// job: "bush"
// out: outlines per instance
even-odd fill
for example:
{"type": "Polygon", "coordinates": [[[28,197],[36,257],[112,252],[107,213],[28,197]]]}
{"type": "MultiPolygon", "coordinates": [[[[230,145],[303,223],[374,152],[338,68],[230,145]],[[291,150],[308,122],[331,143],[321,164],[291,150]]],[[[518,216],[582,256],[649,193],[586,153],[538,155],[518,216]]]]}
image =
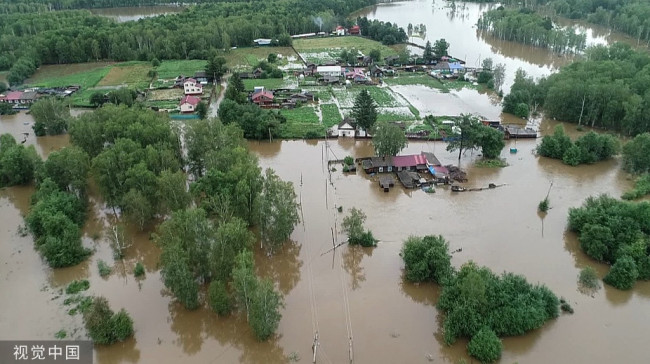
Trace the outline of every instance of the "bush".
{"type": "Polygon", "coordinates": [[[106,262],[102,260],[98,260],[97,265],[99,273],[101,277],[105,277],[111,274],[111,267],[107,265],[107,263],[106,262]]]}
{"type": "Polygon", "coordinates": [[[65,339],[67,336],[67,332],[63,329],[62,329],[55,333],[55,338],[58,339],[65,339]]]}
{"type": "Polygon", "coordinates": [[[604,282],[617,288],[623,290],[631,289],[639,276],[639,273],[635,262],[630,256],[625,256],[616,260],[616,261],[608,273],[603,280],[604,282]]]}
{"type": "Polygon", "coordinates": [[[646,173],[637,180],[633,189],[624,193],[622,196],[623,199],[628,200],[633,200],[650,194],[650,174],[646,173]]]}
{"type": "Polygon", "coordinates": [[[89,336],[97,344],[108,345],[118,341],[123,341],[133,335],[133,321],[125,310],[121,310],[115,315],[109,306],[108,301],[103,297],[95,297],[90,306],[83,314],[84,323],[89,336]]]}
{"type": "Polygon", "coordinates": [[[79,292],[87,290],[89,288],[90,284],[88,280],[76,280],[69,283],[69,284],[66,288],[66,294],[75,294],[79,292]]]}
{"type": "Polygon", "coordinates": [[[211,308],[220,316],[225,316],[229,315],[232,309],[232,305],[230,297],[227,291],[226,286],[222,281],[214,281],[210,283],[208,291],[208,300],[211,308]]]}
{"type": "Polygon", "coordinates": [[[580,271],[578,279],[580,284],[581,285],[586,288],[592,289],[596,289],[600,287],[599,280],[596,272],[591,266],[587,266],[580,271]]]}
{"type": "Polygon", "coordinates": [[[483,363],[489,363],[494,362],[501,357],[502,347],[502,343],[493,330],[487,327],[484,327],[475,335],[471,339],[467,346],[469,354],[476,358],[483,363]]]}
{"type": "Polygon", "coordinates": [[[344,159],[344,164],[347,165],[354,165],[354,160],[352,156],[346,156],[344,159]]]}
{"type": "Polygon", "coordinates": [[[140,277],[144,276],[146,272],[145,271],[144,265],[140,262],[137,262],[134,268],[134,276],[136,277],[140,277]]]}
{"type": "Polygon", "coordinates": [[[543,156],[562,160],[566,165],[576,166],[580,164],[590,164],[610,158],[618,153],[620,146],[618,140],[613,136],[605,134],[598,134],[592,131],[578,138],[574,144],[565,133],[563,127],[558,124],[552,136],[546,136],[542,139],[542,143],[537,147],[537,153],[543,156]]]}
{"type": "Polygon", "coordinates": [[[650,172],[650,153],[646,153],[650,148],[650,133],[644,133],[638,135],[631,141],[624,145],[623,150],[623,167],[627,172],[639,174],[650,172]]]}
{"type": "Polygon", "coordinates": [[[520,103],[516,105],[514,112],[515,115],[522,118],[527,118],[529,114],[529,108],[528,104],[524,103],[520,103]]]}
{"type": "Polygon", "coordinates": [[[549,209],[550,208],[549,203],[550,203],[548,197],[547,197],[539,203],[538,208],[539,211],[542,212],[546,213],[549,209]]]}
{"type": "Polygon", "coordinates": [[[358,241],[354,242],[350,240],[350,244],[355,245],[353,244],[358,244],[364,247],[373,247],[377,246],[377,242],[378,242],[374,237],[371,231],[368,230],[361,235],[358,241]]]}
{"type": "Polygon", "coordinates": [[[113,328],[113,333],[116,341],[123,341],[132,336],[134,331],[133,326],[133,321],[125,310],[121,309],[119,312],[112,317],[110,323],[113,328]]]}
{"type": "Polygon", "coordinates": [[[561,298],[560,301],[560,309],[564,312],[566,312],[572,314],[574,313],[574,311],[570,304],[563,298],[561,298]]]}
{"type": "Polygon", "coordinates": [[[454,273],[450,263],[451,258],[448,251],[448,244],[442,236],[428,236],[422,237],[410,236],[405,242],[400,254],[404,260],[406,277],[409,281],[414,282],[433,281],[438,283],[442,283],[454,273]]]}

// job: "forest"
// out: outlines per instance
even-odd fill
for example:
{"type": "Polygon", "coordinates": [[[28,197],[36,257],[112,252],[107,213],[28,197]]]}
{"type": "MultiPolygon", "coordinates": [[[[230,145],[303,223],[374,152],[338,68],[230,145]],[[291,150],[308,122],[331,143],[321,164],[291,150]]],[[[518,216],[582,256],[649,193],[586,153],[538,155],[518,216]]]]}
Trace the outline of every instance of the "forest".
{"type": "Polygon", "coordinates": [[[577,34],[575,29],[571,27],[563,28],[559,28],[555,26],[549,17],[543,17],[527,8],[523,8],[515,10],[507,10],[502,7],[485,12],[479,20],[477,25],[478,29],[487,31],[500,39],[518,42],[538,47],[548,48],[557,53],[576,53],[584,50],[586,43],[586,35],[582,33],[577,34]]]}
{"type": "Polygon", "coordinates": [[[586,51],[585,60],[577,61],[563,68],[558,72],[536,81],[529,77],[522,71],[518,71],[510,93],[503,99],[504,111],[517,113],[517,109],[528,109],[533,112],[542,107],[547,117],[588,126],[608,129],[632,136],[645,132],[650,131],[650,55],[644,51],[636,51],[626,44],[616,43],[609,47],[601,46],[592,47],[586,51]]]}
{"type": "Polygon", "coordinates": [[[27,4],[16,5],[16,11],[9,12],[10,8],[0,8],[8,13],[0,18],[0,71],[9,70],[7,78],[11,84],[18,84],[31,75],[40,64],[76,63],[101,60],[124,61],[128,60],[205,59],[216,49],[222,49],[234,46],[250,46],[255,38],[277,38],[283,46],[291,42],[290,34],[295,34],[320,31],[320,25],[317,18],[335,20],[345,18],[351,11],[373,4],[374,0],[335,1],[275,0],[247,2],[214,2],[195,5],[178,14],[144,19],[134,22],[118,23],[113,20],[92,14],[86,10],[50,11],[41,7],[27,4]],[[35,10],[32,12],[19,12],[20,5],[35,10]]]}

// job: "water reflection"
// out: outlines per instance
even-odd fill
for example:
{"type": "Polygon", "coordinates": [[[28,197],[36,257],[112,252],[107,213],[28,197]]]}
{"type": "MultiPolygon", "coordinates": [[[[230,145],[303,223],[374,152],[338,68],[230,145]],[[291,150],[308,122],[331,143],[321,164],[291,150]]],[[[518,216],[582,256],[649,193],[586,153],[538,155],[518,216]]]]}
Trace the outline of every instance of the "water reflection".
{"type": "Polygon", "coordinates": [[[176,345],[181,347],[184,353],[191,355],[195,354],[200,350],[203,343],[203,333],[205,326],[205,319],[211,314],[205,306],[195,310],[187,310],[178,301],[174,300],[169,305],[169,311],[170,315],[169,320],[171,323],[170,328],[177,336],[175,342],[176,345]]]}
{"type": "Polygon", "coordinates": [[[289,293],[296,285],[300,280],[300,272],[304,262],[299,258],[302,247],[303,246],[293,241],[288,241],[270,257],[265,254],[261,249],[256,249],[256,265],[258,273],[261,277],[269,278],[276,283],[281,293],[285,295],[289,293]]]}
{"type": "Polygon", "coordinates": [[[96,355],[97,361],[99,363],[136,363],[140,362],[140,351],[137,347],[137,342],[135,338],[131,338],[124,342],[113,344],[109,346],[104,346],[96,345],[94,350],[96,355]]]}
{"type": "Polygon", "coordinates": [[[361,264],[365,256],[372,257],[373,248],[366,248],[356,245],[348,245],[343,251],[342,255],[343,267],[346,272],[350,275],[352,291],[360,288],[360,283],[366,280],[364,269],[361,264]]]}

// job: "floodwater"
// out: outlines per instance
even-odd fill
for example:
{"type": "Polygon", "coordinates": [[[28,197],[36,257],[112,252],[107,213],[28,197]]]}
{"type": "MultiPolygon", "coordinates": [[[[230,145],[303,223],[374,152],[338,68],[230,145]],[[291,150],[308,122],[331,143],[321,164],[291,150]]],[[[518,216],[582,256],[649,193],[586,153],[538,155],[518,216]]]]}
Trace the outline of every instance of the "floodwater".
{"type": "MultiPolygon", "coordinates": [[[[433,44],[437,39],[445,38],[450,44],[449,53],[466,61],[468,67],[480,67],[482,60],[488,57],[493,58],[494,64],[503,63],[506,68],[506,75],[503,88],[506,94],[513,83],[516,70],[520,68],[535,78],[546,76],[561,66],[569,63],[575,58],[571,55],[559,55],[546,49],[529,46],[514,42],[501,40],[477,29],[476,25],[482,13],[499,6],[496,4],[455,2],[455,9],[451,7],[452,2],[441,0],[416,0],[381,4],[367,8],[355,14],[373,19],[394,23],[406,29],[409,23],[414,25],[425,24],[427,31],[424,38],[411,37],[410,41],[414,43],[424,45],[428,39],[433,44]]],[[[579,32],[584,32],[587,37],[587,45],[604,44],[614,41],[629,41],[629,38],[593,25],[584,23],[574,23],[567,20],[559,20],[559,26],[577,24],[579,32]]]]}
{"type": "MultiPolygon", "coordinates": [[[[27,213],[33,187],[13,187],[0,190],[0,215],[4,222],[0,231],[0,290],[11,293],[11,299],[0,300],[0,339],[32,338],[49,339],[62,328],[73,338],[84,337],[80,316],[68,316],[61,291],[72,279],[89,279],[91,286],[89,294],[106,296],[114,310],[125,308],[135,320],[136,337],[124,343],[95,349],[96,363],[285,363],[298,356],[303,363],[310,362],[314,331],[319,333],[318,363],[348,363],[351,335],[354,363],[454,363],[467,357],[464,340],[448,348],[442,342],[436,303],[440,288],[432,284],[413,285],[402,280],[401,243],[410,235],[441,234],[449,240],[451,250],[462,248],[451,260],[457,267],[471,259],[497,272],[510,271],[525,275],[530,281],[543,283],[573,304],[575,315],[564,315],[528,335],[505,339],[502,363],[536,363],[561,362],[584,363],[641,362],[646,358],[644,333],[650,324],[650,316],[643,314],[650,298],[650,283],[640,282],[628,293],[605,287],[589,295],[578,292],[577,277],[580,268],[590,264],[603,276],[608,268],[589,259],[580,251],[574,235],[565,231],[568,208],[580,205],[587,196],[602,193],[618,196],[631,185],[616,159],[590,166],[568,167],[558,161],[534,157],[535,140],[509,141],[502,155],[510,165],[502,169],[482,169],[471,166],[477,155],[468,153],[460,162],[469,172],[468,186],[486,186],[490,183],[507,185],[493,190],[453,194],[443,186],[434,194],[397,187],[385,194],[364,172],[347,175],[337,170],[328,175],[325,160],[367,156],[373,153],[370,141],[343,139],[332,141],[305,141],[249,142],[264,168],[274,168],[282,178],[293,182],[302,206],[302,220],[282,252],[270,258],[257,251],[258,274],[272,278],[286,299],[277,336],[269,342],[258,343],[240,314],[221,319],[204,307],[190,313],[175,303],[163,286],[158,269],[159,250],[149,239],[151,229],[141,233],[130,230],[133,242],[123,261],[114,262],[105,236],[115,219],[96,196],[91,201],[92,208],[84,232],[84,244],[96,251],[88,260],[72,268],[50,270],[34,250],[31,237],[19,235],[23,215],[27,213]],[[337,212],[337,206],[361,208],[368,216],[366,225],[380,241],[378,248],[341,247],[334,252],[327,252],[332,245],[332,228],[339,243],[346,238],[339,230],[344,213],[337,212]],[[544,218],[537,213],[537,204],[545,195],[552,181],[551,210],[544,218]],[[99,258],[114,266],[112,275],[101,279],[96,268],[99,258]],[[145,279],[136,281],[131,271],[139,260],[148,270],[145,279]],[[508,154],[508,148],[517,145],[518,154],[508,154]]],[[[457,154],[446,152],[444,142],[411,142],[404,153],[433,152],[446,164],[457,163],[457,154]]],[[[20,133],[31,117],[21,113],[18,118],[0,120],[1,132],[20,133]]],[[[68,142],[49,137],[31,141],[43,156],[68,142]]],[[[541,122],[541,131],[552,131],[556,123],[546,120],[541,122]]],[[[574,126],[566,126],[570,134],[578,134],[574,126]]]]}
{"type": "Polygon", "coordinates": [[[444,116],[447,115],[459,115],[462,113],[469,113],[479,115],[488,119],[495,120],[500,118],[502,113],[499,97],[492,92],[481,92],[473,89],[465,88],[458,90],[453,90],[447,93],[421,85],[413,85],[407,86],[401,85],[389,86],[394,91],[402,95],[416,108],[424,115],[444,116]]]}
{"type": "Polygon", "coordinates": [[[144,18],[177,13],[184,11],[184,7],[180,6],[166,5],[159,5],[157,6],[125,7],[119,8],[110,8],[92,9],[91,12],[97,15],[103,16],[115,19],[118,22],[135,21],[144,18]]]}

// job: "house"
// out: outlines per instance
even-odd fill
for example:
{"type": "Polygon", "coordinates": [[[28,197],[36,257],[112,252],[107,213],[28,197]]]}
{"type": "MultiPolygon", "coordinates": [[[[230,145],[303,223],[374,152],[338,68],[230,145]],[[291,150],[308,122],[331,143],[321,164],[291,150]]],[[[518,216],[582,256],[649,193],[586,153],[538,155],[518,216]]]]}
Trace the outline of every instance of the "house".
{"type": "Polygon", "coordinates": [[[183,87],[183,85],[187,78],[183,75],[180,75],[176,77],[174,81],[174,87],[183,87]]]}
{"type": "Polygon", "coordinates": [[[342,70],[341,66],[318,66],[316,69],[316,73],[317,73],[324,77],[340,77],[342,74],[342,70]]]}
{"type": "Polygon", "coordinates": [[[200,98],[193,96],[189,95],[185,95],[181,100],[180,105],[180,111],[183,113],[190,113],[195,111],[197,106],[200,102],[200,98]]]}
{"type": "Polygon", "coordinates": [[[360,26],[356,25],[353,25],[349,30],[349,34],[354,35],[361,35],[361,33],[360,26]]]}
{"type": "Polygon", "coordinates": [[[29,91],[27,92],[23,92],[21,96],[20,97],[20,103],[23,104],[31,104],[35,102],[37,100],[38,96],[36,91],[29,91]]]}
{"type": "Polygon", "coordinates": [[[337,135],[340,137],[354,137],[355,135],[356,125],[353,120],[353,119],[348,118],[344,118],[338,125],[337,130],[337,135]]]}
{"type": "Polygon", "coordinates": [[[187,78],[183,84],[184,90],[184,94],[187,95],[199,95],[203,93],[203,87],[196,79],[192,78],[187,78]]]}
{"type": "Polygon", "coordinates": [[[391,55],[384,58],[385,63],[389,65],[393,65],[399,61],[399,56],[395,55],[391,55]]]}
{"type": "Polygon", "coordinates": [[[298,102],[298,101],[302,102],[306,102],[313,101],[314,99],[314,95],[308,92],[300,92],[302,93],[298,93],[290,95],[289,99],[294,102],[298,102]]]}
{"type": "Polygon", "coordinates": [[[361,60],[361,62],[364,64],[362,65],[368,66],[374,63],[374,60],[369,56],[363,56],[361,60]]]}
{"type": "Polygon", "coordinates": [[[366,173],[388,173],[393,171],[392,158],[390,157],[371,157],[362,161],[362,167],[366,173]]]}
{"type": "Polygon", "coordinates": [[[321,82],[326,84],[328,85],[341,83],[339,77],[333,76],[325,76],[318,80],[321,82]]]}
{"type": "Polygon", "coordinates": [[[363,69],[361,68],[346,68],[345,71],[345,78],[348,79],[354,80],[361,79],[365,80],[366,76],[363,69]]]}
{"type": "Polygon", "coordinates": [[[21,103],[21,99],[23,92],[21,91],[11,91],[4,95],[0,95],[0,102],[3,102],[15,104],[19,104],[21,103]]]}
{"type": "Polygon", "coordinates": [[[205,71],[196,71],[194,77],[201,85],[207,85],[211,80],[212,82],[211,77],[209,77],[205,71]]]}
{"type": "Polygon", "coordinates": [[[425,158],[428,166],[441,166],[441,164],[437,157],[432,153],[428,152],[423,152],[421,153],[425,158]]]}
{"type": "Polygon", "coordinates": [[[346,31],[344,27],[342,26],[337,26],[335,30],[335,34],[338,36],[342,36],[346,34],[346,31]]]}
{"type": "Polygon", "coordinates": [[[258,46],[270,46],[272,41],[271,39],[265,39],[259,38],[261,39],[256,39],[252,41],[258,46]]]}
{"type": "Polygon", "coordinates": [[[259,106],[266,105],[273,103],[274,97],[273,93],[269,91],[263,90],[262,90],[253,94],[251,98],[251,101],[259,106]]]}
{"type": "Polygon", "coordinates": [[[396,171],[422,171],[427,170],[427,158],[422,154],[416,154],[414,155],[410,155],[396,156],[392,157],[392,165],[395,167],[396,171]]]}

